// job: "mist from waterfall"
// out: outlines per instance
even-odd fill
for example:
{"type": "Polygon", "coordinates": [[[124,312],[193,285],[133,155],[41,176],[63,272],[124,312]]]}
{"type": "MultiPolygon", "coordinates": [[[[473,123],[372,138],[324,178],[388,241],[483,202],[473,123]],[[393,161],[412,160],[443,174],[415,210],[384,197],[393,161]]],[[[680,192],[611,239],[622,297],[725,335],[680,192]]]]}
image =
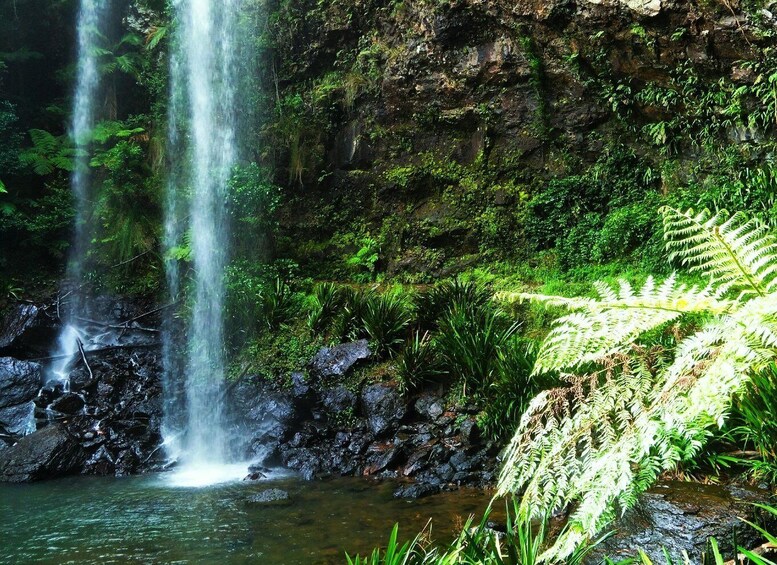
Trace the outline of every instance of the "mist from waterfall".
{"type": "Polygon", "coordinates": [[[224,334],[224,274],[229,253],[229,228],[226,207],[228,181],[239,154],[236,130],[239,36],[237,17],[240,0],[179,0],[174,4],[176,25],[172,41],[170,70],[169,139],[170,170],[165,231],[169,288],[173,297],[179,295],[181,276],[176,258],[170,258],[171,250],[185,246],[188,250],[192,279],[189,291],[191,299],[187,323],[187,340],[184,361],[178,359],[169,332],[165,349],[166,367],[166,415],[164,432],[169,454],[180,457],[184,474],[207,475],[207,469],[225,468],[231,457],[223,400],[225,377],[224,334]],[[183,390],[177,385],[182,378],[183,390]]]}

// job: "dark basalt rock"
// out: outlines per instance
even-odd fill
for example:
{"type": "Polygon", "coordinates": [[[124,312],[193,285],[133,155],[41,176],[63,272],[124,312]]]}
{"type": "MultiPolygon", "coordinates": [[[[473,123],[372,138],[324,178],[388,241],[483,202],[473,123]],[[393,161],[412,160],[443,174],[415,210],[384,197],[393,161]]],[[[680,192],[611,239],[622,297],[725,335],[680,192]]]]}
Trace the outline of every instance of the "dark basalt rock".
{"type": "Polygon", "coordinates": [[[8,357],[0,358],[0,409],[26,403],[34,399],[42,385],[41,368],[39,364],[15,359],[8,357]]]}
{"type": "Polygon", "coordinates": [[[78,472],[86,460],[86,453],[78,443],[67,432],[62,426],[54,425],[38,431],[21,439],[17,444],[10,448],[0,452],[0,481],[11,482],[28,482],[58,477],[78,472]]]}
{"type": "Polygon", "coordinates": [[[341,344],[331,348],[326,347],[319,350],[310,362],[309,366],[311,374],[315,377],[321,379],[327,379],[345,376],[351,368],[355,366],[358,362],[369,358],[371,354],[367,340],[361,340],[356,342],[341,344]]]}
{"type": "Polygon", "coordinates": [[[361,403],[362,411],[367,420],[370,429],[374,435],[381,435],[397,427],[407,412],[407,406],[399,393],[395,388],[385,384],[375,384],[365,388],[362,393],[361,403]]]}
{"type": "Polygon", "coordinates": [[[343,386],[339,386],[334,388],[326,390],[322,392],[322,404],[325,410],[330,413],[336,413],[354,409],[357,403],[357,399],[356,395],[343,386]]]}
{"type": "Polygon", "coordinates": [[[59,324],[53,316],[48,313],[47,309],[31,304],[19,304],[8,313],[0,322],[0,354],[11,354],[15,356],[27,358],[46,355],[55,341],[59,328],[59,324]]]}
{"type": "Polygon", "coordinates": [[[426,394],[417,399],[414,405],[415,410],[418,415],[432,421],[441,416],[445,412],[443,400],[433,395],[426,394]]]}
{"type": "Polygon", "coordinates": [[[269,462],[273,459],[281,441],[290,437],[305,411],[301,404],[297,404],[294,397],[289,392],[273,390],[268,383],[260,379],[245,378],[230,389],[228,403],[232,408],[233,414],[244,430],[243,436],[247,439],[246,445],[241,447],[252,457],[269,462]]]}
{"type": "Polygon", "coordinates": [[[17,437],[26,435],[35,431],[36,426],[35,421],[35,404],[31,401],[26,403],[4,408],[0,408],[0,428],[4,429],[7,434],[11,436],[17,437]]]}
{"type": "Polygon", "coordinates": [[[255,504],[270,505],[276,505],[285,506],[291,504],[291,499],[288,492],[280,489],[272,488],[260,492],[249,497],[248,501],[255,504]]]}
{"type": "Polygon", "coordinates": [[[639,549],[643,549],[654,563],[664,562],[663,547],[673,558],[682,559],[682,552],[686,550],[693,563],[700,563],[709,538],[714,536],[726,558],[733,558],[732,533],[736,535],[737,543],[744,548],[756,547],[763,541],[756,531],[737,517],[754,519],[756,510],[749,502],[768,502],[769,492],[745,487],[705,485],[687,482],[668,482],[662,483],[645,493],[637,506],[614,524],[617,534],[598,546],[593,554],[587,559],[587,563],[598,563],[604,555],[616,560],[634,556],[639,549]]]}
{"type": "Polygon", "coordinates": [[[414,483],[407,485],[403,485],[396,489],[393,494],[394,498],[411,499],[418,499],[437,494],[442,490],[440,486],[427,483],[414,483]]]}
{"type": "Polygon", "coordinates": [[[85,407],[85,400],[78,394],[71,392],[70,393],[66,393],[55,400],[50,406],[50,410],[63,414],[72,415],[79,413],[85,407]]]}

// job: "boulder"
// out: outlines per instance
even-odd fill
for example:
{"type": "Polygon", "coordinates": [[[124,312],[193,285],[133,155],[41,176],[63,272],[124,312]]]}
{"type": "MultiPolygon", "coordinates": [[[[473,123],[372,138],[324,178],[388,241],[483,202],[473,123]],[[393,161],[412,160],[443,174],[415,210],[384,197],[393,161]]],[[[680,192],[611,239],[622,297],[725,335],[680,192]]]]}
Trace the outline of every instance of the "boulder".
{"type": "Polygon", "coordinates": [[[357,398],[355,394],[350,391],[344,386],[340,386],[325,390],[321,393],[322,403],[325,410],[332,414],[354,409],[357,403],[357,398]]]}
{"type": "Polygon", "coordinates": [[[253,458],[269,458],[277,448],[281,440],[291,435],[293,429],[299,421],[299,411],[291,394],[272,390],[268,384],[260,380],[245,379],[233,387],[229,392],[229,404],[234,411],[234,415],[244,430],[242,434],[247,440],[245,448],[253,458]]]}
{"type": "Polygon", "coordinates": [[[79,413],[83,408],[85,404],[84,399],[78,394],[72,392],[66,393],[55,400],[50,406],[50,410],[64,414],[71,415],[79,413]]]}
{"type": "Polygon", "coordinates": [[[10,311],[0,322],[0,353],[12,354],[23,357],[30,357],[47,354],[56,339],[59,326],[55,319],[47,313],[46,309],[32,304],[19,304],[10,311]]]}
{"type": "Polygon", "coordinates": [[[27,403],[35,398],[42,385],[42,373],[40,364],[15,359],[8,357],[0,358],[0,408],[4,408],[27,403]]]}
{"type": "Polygon", "coordinates": [[[359,362],[369,358],[371,354],[367,340],[361,340],[356,342],[341,344],[331,348],[325,347],[318,351],[309,364],[311,375],[317,378],[323,379],[341,377],[345,376],[351,368],[359,362]]]}
{"type": "Polygon", "coordinates": [[[639,549],[643,550],[654,563],[665,563],[663,552],[664,548],[672,558],[682,561],[682,552],[687,552],[693,563],[700,563],[709,538],[715,537],[725,558],[733,558],[732,534],[736,535],[737,543],[745,548],[756,547],[763,541],[754,529],[742,522],[741,517],[753,520],[756,509],[750,503],[767,501],[769,496],[767,491],[730,485],[726,486],[706,485],[690,482],[673,481],[660,484],[643,494],[638,505],[612,526],[617,533],[596,548],[586,561],[590,563],[598,563],[604,555],[616,560],[635,556],[639,549]]]}
{"type": "Polygon", "coordinates": [[[414,405],[416,413],[423,418],[430,421],[434,421],[444,413],[445,409],[443,400],[434,395],[424,394],[417,399],[414,405]]]}
{"type": "Polygon", "coordinates": [[[45,428],[23,438],[12,447],[0,452],[0,482],[28,482],[54,478],[78,472],[86,460],[86,454],[78,443],[59,424],[45,428]]]}
{"type": "Polygon", "coordinates": [[[363,388],[361,406],[363,414],[367,419],[368,425],[373,434],[381,435],[397,427],[405,416],[407,409],[402,397],[395,387],[380,383],[363,388]]]}
{"type": "Polygon", "coordinates": [[[34,432],[36,428],[35,411],[35,403],[31,401],[26,403],[4,408],[0,408],[0,429],[4,429],[6,433],[12,436],[23,436],[34,432]]]}

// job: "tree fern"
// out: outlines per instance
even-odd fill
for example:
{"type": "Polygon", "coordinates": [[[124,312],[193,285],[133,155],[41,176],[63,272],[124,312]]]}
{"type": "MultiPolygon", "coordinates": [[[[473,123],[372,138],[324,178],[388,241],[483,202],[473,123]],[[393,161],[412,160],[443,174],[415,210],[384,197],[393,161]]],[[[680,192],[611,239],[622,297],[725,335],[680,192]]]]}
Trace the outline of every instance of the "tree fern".
{"type": "Polygon", "coordinates": [[[569,526],[543,556],[546,560],[562,559],[637,501],[638,495],[655,481],[659,474],[700,451],[712,427],[723,424],[733,395],[747,382],[749,374],[773,361],[777,350],[777,295],[774,291],[777,268],[777,244],[764,225],[740,215],[682,212],[667,207],[662,209],[668,251],[693,271],[709,276],[709,284],[703,288],[680,285],[674,275],[658,285],[651,277],[639,291],[621,280],[617,289],[597,282],[598,299],[573,298],[520,294],[501,294],[502,300],[534,300],[570,309],[570,313],[557,321],[543,344],[533,373],[594,367],[589,375],[564,375],[567,386],[543,392],[532,401],[506,451],[497,493],[522,492],[521,512],[528,517],[566,509],[569,513],[569,526]],[[695,332],[681,340],[673,352],[649,349],[635,343],[642,334],[690,314],[702,314],[704,322],[695,332]]]}

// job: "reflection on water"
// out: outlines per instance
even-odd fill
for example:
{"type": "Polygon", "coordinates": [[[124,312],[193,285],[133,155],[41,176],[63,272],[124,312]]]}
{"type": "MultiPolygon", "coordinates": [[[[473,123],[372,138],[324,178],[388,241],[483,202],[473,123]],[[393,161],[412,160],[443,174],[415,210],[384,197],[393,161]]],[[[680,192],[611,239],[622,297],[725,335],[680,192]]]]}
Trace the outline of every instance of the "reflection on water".
{"type": "Polygon", "coordinates": [[[469,514],[481,514],[488,502],[488,494],[474,490],[463,490],[415,501],[395,500],[392,495],[395,484],[355,479],[340,479],[322,482],[303,482],[292,478],[251,484],[235,483],[192,489],[170,487],[165,475],[121,479],[75,478],[32,485],[0,485],[0,564],[190,563],[295,565],[344,564],[344,551],[363,553],[385,542],[395,521],[400,523],[400,538],[410,538],[432,518],[436,540],[448,541],[469,514]],[[251,496],[270,487],[288,490],[291,500],[269,506],[250,502],[251,496]]]}

